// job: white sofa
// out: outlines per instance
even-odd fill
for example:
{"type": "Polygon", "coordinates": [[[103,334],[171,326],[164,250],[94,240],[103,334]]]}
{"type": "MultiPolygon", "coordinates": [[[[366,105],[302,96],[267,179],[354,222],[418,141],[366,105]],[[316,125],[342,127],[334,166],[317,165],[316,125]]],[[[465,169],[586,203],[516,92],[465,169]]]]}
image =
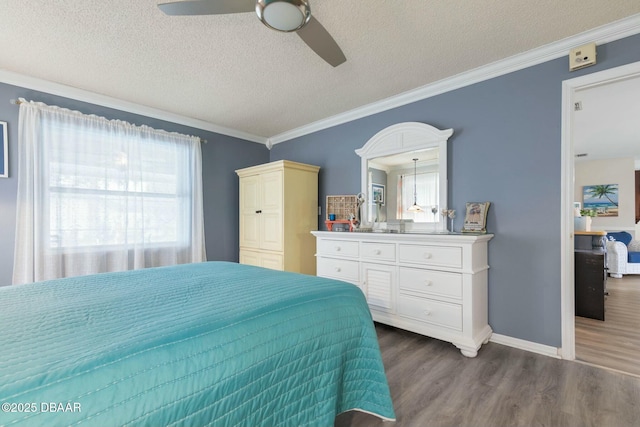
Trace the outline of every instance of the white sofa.
{"type": "Polygon", "coordinates": [[[640,240],[636,240],[632,239],[630,234],[626,232],[608,232],[607,237],[606,246],[608,271],[610,276],[616,278],[620,278],[626,274],[640,274],[640,240]],[[611,240],[612,236],[615,240],[611,240]]]}

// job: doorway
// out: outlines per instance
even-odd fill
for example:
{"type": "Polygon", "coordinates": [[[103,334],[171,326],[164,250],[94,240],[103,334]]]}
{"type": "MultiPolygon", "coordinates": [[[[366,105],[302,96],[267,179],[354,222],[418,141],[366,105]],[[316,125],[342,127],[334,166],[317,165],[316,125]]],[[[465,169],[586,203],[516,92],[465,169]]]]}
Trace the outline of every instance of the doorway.
{"type": "MultiPolygon", "coordinates": [[[[563,358],[571,360],[576,359],[576,327],[574,297],[574,252],[573,229],[574,176],[575,172],[576,138],[579,134],[576,123],[576,110],[581,108],[580,101],[583,94],[590,90],[599,90],[636,80],[640,86],[640,62],[602,71],[563,82],[562,103],[562,210],[562,221],[561,225],[562,233],[561,245],[562,293],[562,343],[561,354],[563,358]]],[[[606,148],[610,151],[616,149],[609,143],[606,148]]],[[[635,122],[640,115],[640,108],[635,114],[635,122]]],[[[625,116],[628,111],[624,111],[621,117],[625,116]]]]}
{"type": "Polygon", "coordinates": [[[598,320],[585,317],[576,317],[576,360],[590,364],[634,375],[640,377],[640,365],[638,361],[640,354],[640,337],[637,326],[640,320],[640,275],[625,275],[621,278],[610,278],[607,283],[607,289],[609,293],[606,303],[606,312],[605,321],[598,320]]]}

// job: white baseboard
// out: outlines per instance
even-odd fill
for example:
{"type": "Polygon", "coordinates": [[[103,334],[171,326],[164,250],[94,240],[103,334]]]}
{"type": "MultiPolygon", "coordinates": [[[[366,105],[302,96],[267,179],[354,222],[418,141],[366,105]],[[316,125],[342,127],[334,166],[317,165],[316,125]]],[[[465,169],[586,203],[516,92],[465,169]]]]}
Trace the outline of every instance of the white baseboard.
{"type": "Polygon", "coordinates": [[[503,335],[499,334],[493,333],[489,341],[492,342],[532,352],[551,357],[560,359],[560,349],[555,347],[545,345],[503,335]]]}

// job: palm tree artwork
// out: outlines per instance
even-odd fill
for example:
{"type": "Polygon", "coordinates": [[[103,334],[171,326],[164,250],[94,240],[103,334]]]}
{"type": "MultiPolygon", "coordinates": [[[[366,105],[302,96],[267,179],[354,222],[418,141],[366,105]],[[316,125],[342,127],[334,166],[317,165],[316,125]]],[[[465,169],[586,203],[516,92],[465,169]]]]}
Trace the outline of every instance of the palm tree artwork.
{"type": "Polygon", "coordinates": [[[584,203],[584,209],[595,211],[597,216],[618,216],[618,184],[608,184],[602,185],[585,186],[583,191],[584,203]]]}

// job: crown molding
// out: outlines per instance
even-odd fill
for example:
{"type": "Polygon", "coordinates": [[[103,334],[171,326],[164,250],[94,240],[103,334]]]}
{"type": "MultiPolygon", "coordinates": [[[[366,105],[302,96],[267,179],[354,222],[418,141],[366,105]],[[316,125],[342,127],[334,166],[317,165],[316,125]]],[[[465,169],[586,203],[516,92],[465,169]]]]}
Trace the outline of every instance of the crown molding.
{"type": "Polygon", "coordinates": [[[180,115],[103,95],[81,89],[5,70],[0,68],[0,82],[68,98],[89,103],[158,119],[195,128],[259,143],[266,144],[267,138],[220,126],[209,122],[180,115]]]}
{"type": "Polygon", "coordinates": [[[270,144],[276,144],[322,130],[405,105],[500,76],[569,55],[570,50],[581,45],[594,42],[598,45],[614,41],[640,33],[640,14],[636,14],[614,22],[552,43],[466,72],[461,73],[401,94],[348,111],[271,137],[270,144]]]}

